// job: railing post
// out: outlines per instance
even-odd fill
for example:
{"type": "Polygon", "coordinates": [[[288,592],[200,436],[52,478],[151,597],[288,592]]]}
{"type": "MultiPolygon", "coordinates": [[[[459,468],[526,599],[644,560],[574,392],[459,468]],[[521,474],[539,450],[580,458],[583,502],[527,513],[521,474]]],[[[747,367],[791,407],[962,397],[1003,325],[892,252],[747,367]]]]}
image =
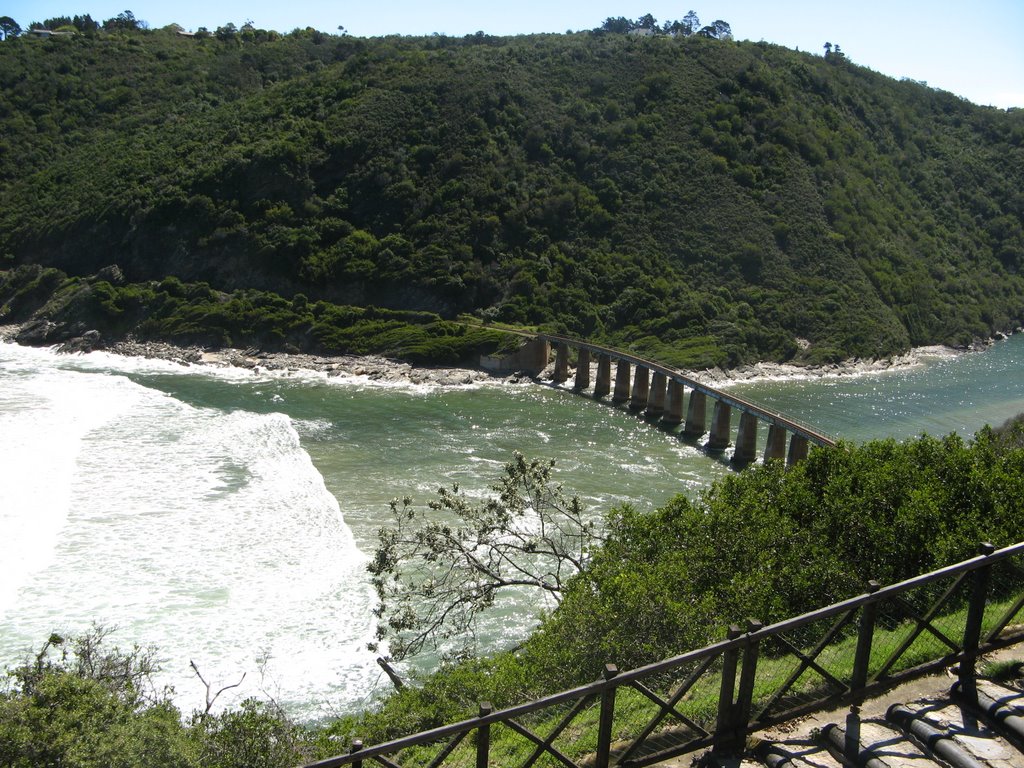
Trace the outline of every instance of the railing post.
{"type": "MultiPolygon", "coordinates": [[[[350,754],[355,754],[363,749],[363,742],[358,739],[352,741],[350,749],[350,754]]],[[[350,764],[355,768],[362,768],[363,760],[357,759],[350,764]]]]}
{"type": "MultiPolygon", "coordinates": [[[[963,650],[964,656],[959,665],[958,674],[961,692],[973,700],[975,692],[975,666],[982,628],[991,570],[991,564],[986,564],[973,571],[972,588],[965,625],[963,640],[963,650]]],[[[996,550],[993,544],[986,542],[979,545],[979,554],[987,557],[996,550]]]]}
{"type": "Polygon", "coordinates": [[[734,724],[733,746],[737,754],[742,752],[745,744],[750,717],[759,651],[760,638],[756,637],[756,633],[763,629],[763,622],[756,619],[748,619],[747,626],[748,635],[753,636],[744,650],[737,700],[734,724]]]}
{"type": "MultiPolygon", "coordinates": [[[[483,723],[478,727],[476,764],[476,768],[487,768],[489,759],[490,727],[489,723],[483,723]]],[[[479,717],[483,718],[492,713],[493,707],[490,702],[481,702],[479,706],[479,717]]]]}
{"type": "MultiPolygon", "coordinates": [[[[728,752],[731,747],[731,737],[734,732],[733,721],[736,674],[739,656],[739,650],[736,646],[724,651],[716,728],[712,751],[720,754],[728,752]]],[[[740,636],[742,632],[738,626],[732,624],[727,631],[727,639],[732,640],[740,636]]]]}
{"type": "MultiPolygon", "coordinates": [[[[869,671],[873,636],[877,614],[877,601],[870,601],[863,606],[858,629],[858,635],[850,686],[854,707],[862,705],[869,671]]],[[[868,593],[874,594],[880,587],[879,581],[871,580],[868,584],[868,593]]]]}
{"type": "MultiPolygon", "coordinates": [[[[601,695],[598,741],[595,764],[595,768],[607,768],[610,764],[611,745],[615,702],[616,690],[617,686],[607,685],[601,695]]],[[[617,666],[613,664],[607,664],[603,674],[605,681],[610,683],[619,673],[617,666]]]]}

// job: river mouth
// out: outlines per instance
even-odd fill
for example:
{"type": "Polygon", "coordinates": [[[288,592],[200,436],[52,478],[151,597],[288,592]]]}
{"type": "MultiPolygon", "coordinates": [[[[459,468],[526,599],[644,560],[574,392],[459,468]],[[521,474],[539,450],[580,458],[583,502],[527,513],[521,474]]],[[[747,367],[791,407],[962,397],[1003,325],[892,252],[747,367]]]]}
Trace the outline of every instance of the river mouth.
{"type": "MultiPolygon", "coordinates": [[[[0,537],[3,593],[0,605],[0,665],[16,664],[55,630],[67,635],[83,631],[94,621],[121,627],[111,640],[121,645],[155,645],[182,710],[202,707],[204,691],[188,666],[193,659],[207,679],[230,685],[246,672],[246,684],[217,704],[230,705],[247,696],[271,695],[299,719],[313,720],[358,708],[390,685],[364,646],[372,633],[372,596],[364,566],[393,497],[408,495],[425,504],[441,485],[458,484],[471,495],[484,496],[514,451],[556,460],[557,479],[600,515],[621,503],[652,509],[677,493],[692,494],[733,470],[678,434],[564,389],[532,386],[396,387],[369,383],[180,368],[145,360],[67,355],[0,344],[0,463],[0,537]]],[[[734,384],[736,392],[849,440],[957,432],[968,436],[987,422],[999,424],[1024,408],[1024,336],[1017,335],[985,352],[932,362],[924,367],[851,378],[734,384]]],[[[481,638],[483,649],[507,647],[536,621],[538,606],[514,600],[492,615],[481,638]]]]}

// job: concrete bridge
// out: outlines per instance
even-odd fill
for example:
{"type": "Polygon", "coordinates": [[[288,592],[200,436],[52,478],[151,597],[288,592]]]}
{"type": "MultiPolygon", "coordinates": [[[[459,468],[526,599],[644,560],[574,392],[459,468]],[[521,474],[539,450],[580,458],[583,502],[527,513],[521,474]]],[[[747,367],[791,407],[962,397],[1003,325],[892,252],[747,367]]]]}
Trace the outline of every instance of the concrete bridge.
{"type": "Polygon", "coordinates": [[[572,388],[579,393],[587,391],[595,400],[609,396],[615,405],[626,404],[630,410],[671,429],[682,424],[682,435],[695,441],[708,433],[706,449],[718,453],[734,443],[733,463],[744,465],[756,460],[758,427],[762,421],[769,427],[763,455],[764,461],[785,458],[789,466],[806,458],[810,445],[829,446],[836,444],[833,438],[794,419],[698,381],[681,372],[622,351],[571,338],[548,334],[537,334],[524,351],[526,358],[532,358],[532,365],[522,357],[514,363],[539,371],[547,366],[552,347],[556,354],[552,380],[557,383],[568,382],[570,350],[576,350],[577,360],[572,388]],[[738,431],[733,442],[731,431],[733,410],[739,413],[738,431]],[[596,362],[596,374],[592,383],[592,361],[596,362]],[[708,417],[709,400],[713,406],[709,424],[708,417]],[[613,361],[615,369],[614,380],[611,373],[613,361]]]}

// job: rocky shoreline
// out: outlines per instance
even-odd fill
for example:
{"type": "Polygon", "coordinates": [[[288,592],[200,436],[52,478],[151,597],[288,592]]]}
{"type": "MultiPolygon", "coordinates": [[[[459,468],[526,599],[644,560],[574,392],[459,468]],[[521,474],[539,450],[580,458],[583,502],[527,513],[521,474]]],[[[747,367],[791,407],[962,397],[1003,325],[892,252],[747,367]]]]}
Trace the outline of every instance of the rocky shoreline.
{"type": "MultiPolygon", "coordinates": [[[[254,372],[286,375],[308,372],[322,373],[329,377],[342,376],[363,377],[373,382],[445,386],[463,386],[496,381],[515,384],[536,380],[525,373],[497,375],[478,368],[458,367],[425,367],[377,356],[330,356],[285,352],[269,352],[256,349],[206,349],[194,346],[180,346],[164,342],[126,339],[107,344],[102,343],[97,332],[88,332],[56,347],[60,352],[81,353],[100,350],[123,356],[157,359],[182,365],[248,369],[254,372]]],[[[718,368],[684,373],[716,387],[762,379],[779,379],[843,377],[910,368],[920,365],[928,358],[953,356],[983,349],[1007,336],[1000,334],[993,339],[962,348],[935,346],[917,348],[903,355],[885,359],[853,359],[822,366],[805,366],[783,363],[763,362],[727,370],[718,368]]],[[[17,342],[25,326],[0,325],[0,341],[17,342]]],[[[553,363],[535,379],[550,380],[553,369],[553,363]]]]}
{"type": "MultiPolygon", "coordinates": [[[[58,351],[70,354],[103,351],[128,357],[140,357],[176,363],[185,367],[200,366],[247,369],[256,374],[290,375],[305,372],[322,373],[329,377],[343,376],[362,377],[374,382],[445,386],[464,386],[498,379],[484,370],[458,367],[425,367],[377,356],[357,356],[347,355],[329,356],[301,353],[269,352],[253,348],[245,349],[226,348],[213,350],[195,346],[181,346],[161,341],[140,341],[130,338],[106,344],[86,334],[56,346],[58,351]]],[[[0,326],[0,340],[16,343],[22,325],[0,326]]],[[[500,379],[510,383],[529,381],[529,376],[514,374],[500,379]]]]}

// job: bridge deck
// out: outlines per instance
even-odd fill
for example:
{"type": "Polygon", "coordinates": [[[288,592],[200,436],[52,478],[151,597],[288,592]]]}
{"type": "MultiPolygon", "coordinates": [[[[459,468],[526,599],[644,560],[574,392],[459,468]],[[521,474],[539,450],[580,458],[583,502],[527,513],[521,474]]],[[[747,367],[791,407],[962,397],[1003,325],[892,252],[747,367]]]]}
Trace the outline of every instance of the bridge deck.
{"type": "Polygon", "coordinates": [[[770,424],[775,424],[820,446],[833,446],[837,443],[834,438],[814,428],[791,417],[703,383],[680,371],[623,351],[567,337],[550,334],[537,334],[536,338],[558,344],[587,350],[595,354],[606,355],[613,359],[626,361],[634,365],[639,365],[664,375],[669,379],[722,402],[742,412],[750,413],[770,424]]]}

